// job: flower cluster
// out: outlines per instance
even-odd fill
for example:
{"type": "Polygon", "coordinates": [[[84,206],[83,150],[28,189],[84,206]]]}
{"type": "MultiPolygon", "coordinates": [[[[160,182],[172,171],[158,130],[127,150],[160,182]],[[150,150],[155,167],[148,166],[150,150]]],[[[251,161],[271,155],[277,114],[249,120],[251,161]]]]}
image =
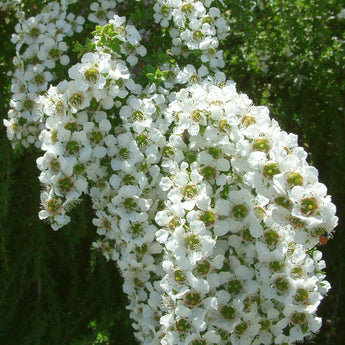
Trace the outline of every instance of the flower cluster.
{"type": "Polygon", "coordinates": [[[181,54],[187,57],[192,51],[199,51],[201,54],[200,58],[203,64],[211,70],[224,67],[224,63],[222,55],[222,51],[218,50],[219,41],[225,38],[229,29],[224,18],[221,15],[220,10],[216,7],[210,7],[213,0],[201,1],[172,1],[160,0],[155,3],[154,9],[155,11],[154,16],[155,22],[160,24],[162,27],[167,28],[172,39],[172,52],[176,55],[181,54]]]}
{"type": "Polygon", "coordinates": [[[129,68],[135,66],[139,56],[145,55],[146,51],[140,44],[140,36],[134,26],[125,24],[124,18],[115,15],[105,26],[97,31],[94,40],[96,51],[84,54],[80,62],[68,70],[70,81],[64,81],[49,89],[45,95],[39,98],[37,112],[45,126],[40,135],[44,155],[37,160],[38,166],[41,171],[40,180],[45,187],[41,194],[43,208],[39,215],[41,219],[48,220],[55,231],[69,222],[68,212],[75,206],[82,194],[90,194],[95,212],[94,224],[97,228],[97,233],[104,238],[94,245],[100,248],[108,259],[116,260],[124,279],[124,289],[131,301],[132,319],[137,322],[136,328],[142,339],[150,337],[159,326],[159,317],[154,317],[160,304],[159,286],[156,277],[161,277],[160,256],[163,247],[158,243],[154,244],[156,228],[152,215],[160,204],[155,191],[160,174],[158,165],[159,155],[156,145],[161,141],[163,136],[154,133],[154,128],[159,126],[158,110],[165,102],[165,98],[156,94],[153,88],[146,90],[146,98],[138,99],[143,89],[130,78],[129,68]],[[121,119],[124,125],[113,128],[121,119]],[[148,304],[155,307],[149,310],[148,304]]]}
{"type": "MultiPolygon", "coordinates": [[[[39,148],[42,144],[38,138],[39,134],[45,127],[37,115],[37,98],[47,90],[48,84],[57,79],[57,70],[64,70],[64,66],[69,65],[68,47],[65,41],[76,33],[82,33],[85,17],[69,12],[69,6],[75,4],[77,0],[51,1],[43,8],[42,12],[32,17],[27,18],[17,5],[16,17],[20,18],[15,28],[15,32],[12,36],[12,43],[15,44],[16,52],[13,62],[15,69],[12,75],[12,98],[10,103],[11,109],[8,114],[8,120],[3,121],[7,129],[7,135],[14,145],[19,144],[28,148],[32,143],[39,148]]],[[[89,14],[89,20],[99,24],[104,23],[104,17],[109,18],[115,13],[107,8],[115,6],[115,1],[110,2],[101,0],[90,5],[93,12],[89,14]],[[95,8],[99,8],[98,13],[95,8]]]]}
{"type": "MultiPolygon", "coordinates": [[[[161,322],[165,335],[162,340],[162,344],[239,344],[291,344],[317,332],[321,324],[319,319],[313,314],[329,287],[322,274],[317,273],[323,265],[320,252],[311,250],[318,242],[320,236],[328,236],[336,225],[335,208],[326,195],[324,186],[317,182],[316,171],[305,162],[306,154],[296,143],[296,137],[281,131],[276,122],[269,119],[267,108],[254,107],[246,96],[237,94],[234,84],[230,83],[221,88],[207,82],[202,85],[194,85],[180,91],[165,113],[173,126],[173,133],[182,136],[186,147],[182,150],[183,160],[174,165],[175,171],[160,180],[160,189],[168,191],[165,209],[157,213],[156,222],[161,228],[157,233],[156,238],[164,247],[164,260],[162,265],[166,273],[160,285],[168,296],[161,322]]],[[[180,149],[172,145],[172,151],[177,153],[180,149]]]]}
{"type": "MultiPolygon", "coordinates": [[[[39,138],[42,143],[42,150],[47,153],[37,161],[41,172],[40,181],[48,188],[43,194],[44,209],[39,216],[44,219],[49,218],[56,230],[68,221],[66,211],[79,197],[83,193],[87,192],[88,186],[91,182],[97,185],[107,174],[101,163],[116,154],[115,144],[118,142],[114,135],[110,133],[112,129],[111,121],[116,121],[115,114],[108,116],[107,111],[116,107],[116,99],[123,100],[129,93],[136,94],[141,90],[140,85],[135,84],[130,75],[126,62],[119,58],[120,54],[110,51],[107,53],[102,49],[84,54],[80,63],[73,66],[67,71],[71,81],[62,81],[55,87],[51,87],[44,96],[40,96],[36,112],[45,127],[41,132],[39,138]],[[53,203],[56,207],[50,208],[53,203]]],[[[104,31],[123,32],[128,31],[130,39],[138,33],[133,26],[124,27],[123,18],[116,16],[95,38],[96,43],[103,38],[104,31]]],[[[124,36],[118,47],[133,47],[133,53],[138,49],[140,53],[145,54],[137,40],[131,42],[124,36]]],[[[133,54],[128,57],[131,62],[138,58],[133,54]]]]}
{"type": "MultiPolygon", "coordinates": [[[[315,334],[321,326],[321,320],[315,315],[318,305],[330,287],[322,270],[325,265],[316,246],[330,237],[337,222],[335,209],[324,185],[318,182],[318,170],[308,165],[306,152],[297,145],[297,136],[282,131],[276,121],[270,119],[267,107],[255,107],[247,96],[237,92],[234,82],[228,81],[219,69],[224,64],[221,51],[217,51],[219,39],[224,38],[228,28],[217,7],[210,7],[211,1],[159,1],[153,6],[155,21],[171,33],[174,54],[188,56],[189,51],[200,50],[200,61],[185,66],[172,63],[159,66],[163,83],[152,83],[149,77],[139,84],[136,78],[147,52],[135,27],[113,13],[115,1],[103,1],[92,4],[89,21],[101,20],[103,27],[97,27],[94,36],[80,62],[68,68],[68,78],[44,93],[53,76],[48,67],[25,63],[22,73],[30,81],[38,74],[44,78],[42,85],[25,84],[25,98],[16,93],[16,110],[31,123],[42,124],[37,137],[45,154],[36,161],[41,172],[39,179],[45,187],[41,194],[42,207],[39,217],[50,222],[56,231],[69,222],[69,212],[78,202],[82,194],[90,195],[95,215],[93,222],[101,239],[94,244],[107,258],[115,261],[124,279],[123,289],[128,296],[136,337],[143,345],[202,345],[213,344],[254,345],[266,344],[289,345],[315,334]],[[24,112],[24,103],[29,99],[33,108],[24,112]]],[[[42,61],[53,61],[44,53],[47,36],[28,42],[42,50],[42,61]]],[[[23,137],[28,143],[36,141],[19,128],[8,136],[14,141],[23,137]]],[[[37,23],[40,32],[46,32],[44,17],[37,23]]],[[[71,28],[64,22],[60,43],[71,28]]],[[[17,118],[12,115],[5,124],[9,129],[17,118]]],[[[14,82],[13,91],[20,87],[14,82]]]]}
{"type": "Polygon", "coordinates": [[[20,8],[21,4],[21,0],[2,0],[0,4],[0,11],[18,10],[20,8]]]}

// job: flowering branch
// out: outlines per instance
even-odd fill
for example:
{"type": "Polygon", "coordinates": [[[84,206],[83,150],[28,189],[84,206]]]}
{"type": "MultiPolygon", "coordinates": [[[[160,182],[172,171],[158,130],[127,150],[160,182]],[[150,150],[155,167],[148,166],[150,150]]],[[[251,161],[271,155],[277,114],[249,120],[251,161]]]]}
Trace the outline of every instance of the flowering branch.
{"type": "Polygon", "coordinates": [[[39,217],[50,222],[55,231],[71,221],[68,214],[84,194],[90,195],[95,213],[93,222],[101,239],[93,244],[117,264],[123,277],[136,336],[142,344],[196,344],[292,344],[316,333],[322,324],[316,313],[318,305],[330,287],[322,270],[325,265],[316,247],[322,238],[330,237],[337,222],[335,209],[324,185],[318,182],[317,170],[307,164],[305,151],[297,145],[297,136],[282,131],[276,121],[270,119],[267,108],[254,106],[246,95],[237,93],[234,82],[228,80],[220,70],[224,65],[218,39],[224,39],[229,28],[217,7],[211,7],[212,1],[158,1],[153,5],[154,19],[171,36],[171,49],[160,66],[144,65],[148,50],[141,44],[141,36],[135,27],[113,12],[115,2],[101,1],[92,3],[88,21],[100,23],[85,47],[77,46],[82,53],[81,61],[68,69],[68,78],[48,88],[48,83],[54,80],[53,70],[68,64],[67,48],[63,41],[64,37],[80,31],[84,20],[66,12],[69,4],[75,2],[50,3],[43,14],[21,22],[13,39],[19,53],[13,62],[18,65],[13,77],[11,109],[6,124],[9,139],[26,147],[30,144],[40,147],[44,154],[36,161],[41,172],[39,179],[45,187],[41,194],[42,207],[39,217]]]}

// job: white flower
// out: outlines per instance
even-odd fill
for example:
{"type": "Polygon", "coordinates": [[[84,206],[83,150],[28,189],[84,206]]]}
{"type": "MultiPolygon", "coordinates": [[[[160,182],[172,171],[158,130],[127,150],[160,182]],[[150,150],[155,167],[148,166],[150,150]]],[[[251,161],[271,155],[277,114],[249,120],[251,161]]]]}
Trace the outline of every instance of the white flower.
{"type": "Polygon", "coordinates": [[[341,11],[337,14],[337,18],[340,19],[341,19],[345,18],[345,8],[341,9],[341,11]]]}
{"type": "Polygon", "coordinates": [[[109,11],[109,8],[114,6],[114,2],[108,1],[101,1],[101,3],[95,2],[94,2],[90,5],[90,9],[95,13],[90,13],[88,17],[88,20],[102,26],[106,24],[109,19],[113,17],[114,13],[115,12],[110,9],[109,11]]]}
{"type": "Polygon", "coordinates": [[[111,56],[108,54],[91,53],[87,53],[82,56],[81,63],[75,65],[70,68],[68,72],[70,78],[76,80],[80,79],[87,83],[91,83],[93,88],[98,89],[102,89],[105,85],[107,79],[103,76],[108,73],[111,67],[110,62],[111,56]]]}

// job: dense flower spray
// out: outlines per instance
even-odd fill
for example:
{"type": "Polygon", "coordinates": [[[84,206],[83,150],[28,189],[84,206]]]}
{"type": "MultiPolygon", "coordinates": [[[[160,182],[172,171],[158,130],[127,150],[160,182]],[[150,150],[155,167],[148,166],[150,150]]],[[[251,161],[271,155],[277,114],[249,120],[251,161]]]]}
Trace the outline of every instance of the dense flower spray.
{"type": "Polygon", "coordinates": [[[36,161],[41,172],[39,179],[45,187],[41,194],[42,209],[38,217],[50,222],[55,231],[70,221],[69,212],[85,193],[90,196],[95,213],[93,222],[101,239],[93,244],[118,265],[123,278],[136,337],[144,345],[269,344],[293,344],[318,332],[322,321],[315,315],[318,305],[330,287],[323,271],[325,264],[316,246],[331,235],[337,223],[335,208],[323,184],[319,183],[317,170],[307,164],[307,153],[298,145],[296,136],[282,131],[276,121],[270,119],[267,107],[255,107],[247,96],[236,91],[235,83],[228,80],[220,70],[224,65],[218,39],[224,39],[229,28],[219,9],[209,1],[158,1],[153,5],[154,19],[170,36],[172,45],[169,51],[177,59],[164,62],[155,72],[141,75],[140,62],[147,53],[138,30],[115,13],[115,1],[98,1],[91,5],[87,21],[99,23],[80,62],[68,68],[68,78],[48,88],[48,83],[55,79],[51,70],[69,64],[64,37],[82,30],[84,19],[67,12],[70,2],[50,3],[41,15],[21,21],[13,38],[19,54],[13,59],[17,68],[13,76],[11,109],[5,122],[11,142],[39,146],[44,154],[36,161]]]}

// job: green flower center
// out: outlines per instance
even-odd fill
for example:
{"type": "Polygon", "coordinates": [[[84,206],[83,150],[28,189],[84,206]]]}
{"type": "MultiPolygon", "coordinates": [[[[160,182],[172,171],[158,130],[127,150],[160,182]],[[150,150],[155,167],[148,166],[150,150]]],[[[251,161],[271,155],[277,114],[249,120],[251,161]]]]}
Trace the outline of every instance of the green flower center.
{"type": "Polygon", "coordinates": [[[303,183],[303,177],[299,174],[295,172],[291,172],[288,176],[287,178],[287,182],[288,184],[291,188],[295,186],[301,186],[303,183]]]}
{"type": "Polygon", "coordinates": [[[140,288],[145,286],[144,285],[144,284],[139,278],[135,277],[133,281],[135,286],[140,288]]]}
{"type": "Polygon", "coordinates": [[[107,185],[107,183],[105,179],[99,179],[96,184],[97,188],[101,190],[105,189],[107,185]]]}
{"type": "Polygon", "coordinates": [[[268,152],[270,147],[267,139],[256,139],[253,145],[253,150],[257,151],[261,151],[268,152]]]}
{"type": "Polygon", "coordinates": [[[75,122],[71,122],[67,123],[64,127],[65,129],[70,131],[72,132],[77,131],[78,127],[78,124],[75,122]]]}
{"type": "Polygon", "coordinates": [[[265,232],[264,237],[265,243],[266,243],[268,247],[275,247],[277,244],[279,239],[279,235],[273,230],[267,230],[269,231],[265,232]]]}
{"type": "Polygon", "coordinates": [[[206,341],[201,339],[196,339],[198,340],[193,340],[191,344],[192,345],[206,345],[206,341]]]}
{"type": "Polygon", "coordinates": [[[221,315],[226,319],[234,319],[235,317],[236,311],[234,307],[230,306],[223,306],[220,311],[221,315]]]}
{"type": "Polygon", "coordinates": [[[231,294],[235,294],[239,293],[242,289],[242,285],[240,281],[238,280],[231,280],[227,285],[227,291],[231,294]]]}
{"type": "Polygon", "coordinates": [[[45,78],[44,75],[40,74],[36,74],[34,78],[34,83],[37,85],[41,85],[45,82],[45,78]]]}
{"type": "Polygon", "coordinates": [[[99,77],[99,73],[98,70],[92,67],[88,69],[84,72],[85,79],[90,82],[95,82],[97,81],[99,77]]]}
{"type": "Polygon", "coordinates": [[[308,296],[308,291],[306,289],[300,288],[296,290],[295,296],[294,298],[296,302],[303,302],[307,300],[308,296]]]}
{"type": "Polygon", "coordinates": [[[168,17],[170,12],[170,10],[169,6],[168,6],[164,4],[161,8],[161,10],[160,11],[163,17],[168,17]]]}
{"type": "Polygon", "coordinates": [[[127,175],[124,175],[122,179],[122,183],[125,185],[133,185],[135,182],[135,178],[134,176],[130,174],[125,174],[127,175]]]}
{"type": "Polygon", "coordinates": [[[281,196],[274,199],[274,200],[277,205],[289,210],[291,209],[293,205],[291,201],[287,198],[283,196],[281,196]]]}
{"type": "Polygon", "coordinates": [[[59,49],[55,48],[52,48],[49,52],[49,56],[54,59],[58,59],[60,55],[60,53],[59,49]]]}
{"type": "Polygon", "coordinates": [[[59,114],[63,114],[65,110],[65,107],[63,101],[59,100],[58,100],[55,105],[55,109],[58,115],[59,114]]]}
{"type": "Polygon", "coordinates": [[[103,140],[103,136],[101,132],[99,131],[92,131],[90,134],[90,140],[92,143],[97,145],[98,144],[103,140]]]}
{"type": "Polygon", "coordinates": [[[260,304],[260,296],[256,295],[250,295],[246,297],[243,302],[245,311],[249,311],[251,306],[255,303],[258,305],[260,304]]]}
{"type": "Polygon", "coordinates": [[[106,229],[110,230],[111,228],[111,221],[107,218],[103,218],[102,221],[102,227],[104,227],[106,229]]]}
{"type": "Polygon", "coordinates": [[[204,178],[207,181],[215,179],[217,174],[217,170],[214,168],[210,166],[207,166],[201,169],[201,174],[204,178]]]}
{"type": "Polygon", "coordinates": [[[189,15],[193,12],[194,9],[192,5],[188,3],[186,5],[185,3],[182,7],[182,12],[186,14],[190,14],[189,15]]]}
{"type": "Polygon", "coordinates": [[[123,202],[124,207],[128,210],[133,210],[137,207],[137,203],[134,199],[129,197],[130,198],[126,198],[123,202]]]}
{"type": "Polygon", "coordinates": [[[235,327],[235,333],[238,334],[243,334],[246,330],[248,328],[248,324],[245,322],[243,322],[239,324],[235,327]]]}
{"type": "Polygon", "coordinates": [[[207,51],[207,55],[212,56],[214,56],[216,52],[215,49],[211,48],[208,48],[207,51]]]}
{"type": "Polygon", "coordinates": [[[254,209],[254,213],[257,219],[262,220],[264,217],[266,212],[265,211],[262,207],[255,207],[254,209]]]}
{"type": "Polygon", "coordinates": [[[243,230],[242,231],[242,237],[245,241],[250,242],[252,242],[255,238],[251,235],[250,230],[251,229],[247,228],[243,230]]]}
{"type": "Polygon", "coordinates": [[[211,48],[208,48],[207,51],[207,55],[211,56],[215,56],[216,52],[215,49],[211,48]]]}
{"type": "Polygon", "coordinates": [[[280,169],[278,168],[277,164],[273,163],[269,163],[271,164],[266,165],[263,170],[263,174],[266,178],[273,179],[273,178],[275,175],[280,173],[280,169]]]}
{"type": "Polygon", "coordinates": [[[23,107],[24,109],[29,111],[33,109],[34,108],[34,104],[32,100],[28,99],[26,99],[23,103],[23,107]]]}
{"type": "Polygon", "coordinates": [[[256,123],[256,119],[254,117],[250,116],[243,116],[241,120],[242,125],[245,127],[247,127],[251,125],[256,123]]]}
{"type": "Polygon", "coordinates": [[[144,229],[143,230],[143,226],[139,223],[135,224],[131,227],[131,229],[134,235],[135,233],[136,235],[142,233],[144,229]]]}
{"type": "Polygon", "coordinates": [[[317,209],[317,206],[316,199],[313,197],[309,198],[306,198],[301,200],[301,205],[300,209],[302,213],[308,216],[314,214],[317,209]]]}
{"type": "Polygon", "coordinates": [[[128,149],[126,148],[122,148],[119,150],[119,154],[122,159],[128,159],[130,157],[130,153],[128,149]]]}
{"type": "Polygon", "coordinates": [[[308,332],[309,330],[308,323],[304,323],[300,325],[301,329],[304,334],[308,332]]]}
{"type": "Polygon", "coordinates": [[[241,204],[239,205],[235,205],[232,209],[233,216],[238,219],[240,219],[244,218],[248,215],[249,211],[247,207],[245,205],[241,204]]]}
{"type": "Polygon", "coordinates": [[[213,225],[215,221],[215,214],[213,212],[209,211],[205,211],[201,214],[200,219],[206,226],[208,226],[213,225]]]}
{"type": "Polygon", "coordinates": [[[276,288],[280,291],[282,292],[287,291],[289,287],[289,283],[288,282],[285,278],[281,277],[279,278],[277,278],[274,283],[276,288]]]}
{"type": "Polygon", "coordinates": [[[185,246],[189,249],[192,250],[194,250],[199,246],[200,242],[200,241],[196,235],[192,234],[190,235],[185,237],[184,242],[185,246]]]}
{"type": "Polygon", "coordinates": [[[40,34],[41,33],[39,28],[35,27],[34,27],[29,31],[29,35],[34,38],[37,38],[40,34]]]}
{"type": "Polygon", "coordinates": [[[194,185],[187,185],[184,189],[183,194],[186,198],[193,199],[197,194],[197,187],[194,185]]]}
{"type": "Polygon", "coordinates": [[[58,214],[58,213],[61,209],[61,204],[59,200],[52,198],[46,202],[46,208],[48,211],[49,212],[53,214],[58,214]]]}
{"type": "Polygon", "coordinates": [[[193,39],[196,41],[201,41],[204,37],[203,33],[199,30],[197,30],[193,32],[193,39]]]}
{"type": "Polygon", "coordinates": [[[181,332],[184,332],[190,329],[191,327],[190,323],[185,319],[181,319],[176,322],[176,329],[181,332]]]}
{"type": "Polygon", "coordinates": [[[78,142],[74,141],[68,141],[66,144],[65,148],[67,152],[71,155],[76,153],[79,152],[80,148],[78,142]]]}
{"type": "Polygon", "coordinates": [[[100,105],[100,101],[99,103],[95,98],[92,98],[90,101],[90,103],[87,109],[90,112],[94,112],[98,110],[100,105]]]}
{"type": "Polygon", "coordinates": [[[314,237],[318,237],[326,233],[327,234],[326,228],[325,228],[321,226],[316,228],[315,228],[311,231],[311,235],[314,237]]]}
{"type": "Polygon", "coordinates": [[[137,254],[141,255],[145,254],[148,250],[148,248],[147,244],[144,243],[143,245],[139,246],[136,247],[135,250],[137,254]]]}
{"type": "Polygon", "coordinates": [[[267,330],[269,328],[271,323],[270,324],[270,320],[264,320],[260,322],[259,322],[261,326],[262,331],[263,330],[267,330]]]}
{"type": "MultiPolygon", "coordinates": [[[[228,341],[230,337],[230,333],[223,329],[219,328],[218,330],[218,334],[219,334],[222,340],[227,341],[228,341]]],[[[231,344],[231,342],[226,342],[227,345],[231,344]]]]}
{"type": "Polygon", "coordinates": [[[59,161],[55,158],[53,159],[52,159],[49,165],[51,171],[55,172],[59,172],[61,167],[61,165],[59,161]]]}
{"type": "Polygon", "coordinates": [[[66,178],[59,179],[58,182],[58,186],[61,192],[66,193],[70,192],[74,186],[74,184],[70,177],[64,177],[66,178]]]}
{"type": "Polygon", "coordinates": [[[271,270],[275,272],[280,272],[284,269],[285,265],[285,263],[280,261],[271,261],[269,264],[270,271],[271,270]]]}
{"type": "Polygon", "coordinates": [[[202,22],[203,24],[207,23],[208,24],[212,24],[214,23],[213,19],[209,16],[205,16],[204,18],[203,16],[202,22]]]}
{"type": "Polygon", "coordinates": [[[143,112],[142,112],[138,110],[139,111],[136,111],[132,113],[132,117],[133,121],[142,121],[144,120],[144,116],[143,112]]]}
{"type": "Polygon", "coordinates": [[[20,131],[20,126],[19,124],[14,122],[14,123],[11,124],[11,129],[14,131],[12,132],[19,133],[20,131]]]}
{"type": "Polygon", "coordinates": [[[302,277],[303,273],[303,271],[301,267],[300,266],[296,266],[292,268],[290,275],[293,279],[298,279],[302,277]]]}
{"type": "Polygon", "coordinates": [[[209,271],[211,266],[209,262],[206,260],[203,261],[199,263],[198,264],[196,268],[197,273],[201,275],[206,275],[209,271]]]}
{"type": "Polygon", "coordinates": [[[190,83],[193,84],[199,83],[200,79],[198,75],[192,75],[189,79],[190,83]]]}
{"type": "Polygon", "coordinates": [[[224,133],[228,133],[230,131],[231,127],[227,122],[227,120],[225,119],[221,119],[223,120],[220,120],[218,127],[219,132],[224,133]]]}
{"type": "Polygon", "coordinates": [[[193,120],[194,121],[198,123],[200,123],[201,122],[203,118],[202,113],[201,111],[197,109],[198,110],[194,110],[191,116],[191,117],[193,120]]]}
{"type": "Polygon", "coordinates": [[[83,95],[79,93],[76,93],[72,95],[69,99],[70,104],[75,107],[77,107],[81,106],[81,103],[82,105],[84,99],[83,95]]]}
{"type": "Polygon", "coordinates": [[[148,139],[146,135],[142,134],[141,134],[137,136],[136,139],[135,138],[137,144],[139,148],[142,148],[148,144],[148,139]]]}
{"type": "Polygon", "coordinates": [[[21,117],[18,119],[18,123],[21,127],[22,126],[26,123],[27,123],[27,119],[23,118],[25,117],[21,117]]]}
{"type": "Polygon", "coordinates": [[[144,172],[146,172],[148,170],[148,166],[146,162],[143,162],[139,163],[139,168],[138,166],[139,171],[144,172]]]}
{"type": "Polygon", "coordinates": [[[163,158],[169,158],[173,156],[174,154],[174,150],[173,148],[169,146],[165,146],[162,150],[162,154],[163,158]]]}
{"type": "Polygon", "coordinates": [[[290,219],[289,220],[291,225],[295,228],[302,228],[306,226],[306,223],[300,219],[296,217],[290,217],[290,219]]]}
{"type": "Polygon", "coordinates": [[[54,143],[58,141],[57,138],[57,131],[56,130],[52,130],[51,133],[51,139],[53,143],[54,141],[54,143]]]}
{"type": "Polygon", "coordinates": [[[214,147],[210,147],[208,150],[208,153],[215,159],[221,158],[220,157],[222,153],[222,150],[218,148],[214,147]]]}
{"type": "Polygon", "coordinates": [[[98,18],[102,20],[105,20],[106,18],[106,12],[102,10],[99,10],[99,12],[98,10],[96,14],[97,18],[98,18]]]}
{"type": "Polygon", "coordinates": [[[288,247],[287,254],[288,256],[292,256],[293,255],[295,251],[295,247],[291,241],[289,244],[288,242],[288,247]]]}
{"type": "Polygon", "coordinates": [[[291,321],[295,324],[301,324],[305,322],[306,320],[306,314],[302,312],[296,312],[292,313],[291,317],[291,321]]]}
{"type": "Polygon", "coordinates": [[[178,217],[177,218],[176,216],[172,218],[169,222],[169,227],[172,231],[173,230],[181,225],[181,223],[178,217]]]}
{"type": "Polygon", "coordinates": [[[187,278],[186,277],[185,273],[181,270],[178,270],[174,271],[174,278],[176,282],[181,283],[185,282],[187,278]]]}
{"type": "Polygon", "coordinates": [[[202,300],[200,294],[195,292],[188,292],[185,296],[185,300],[186,304],[193,306],[195,306],[201,302],[202,300]]]}

